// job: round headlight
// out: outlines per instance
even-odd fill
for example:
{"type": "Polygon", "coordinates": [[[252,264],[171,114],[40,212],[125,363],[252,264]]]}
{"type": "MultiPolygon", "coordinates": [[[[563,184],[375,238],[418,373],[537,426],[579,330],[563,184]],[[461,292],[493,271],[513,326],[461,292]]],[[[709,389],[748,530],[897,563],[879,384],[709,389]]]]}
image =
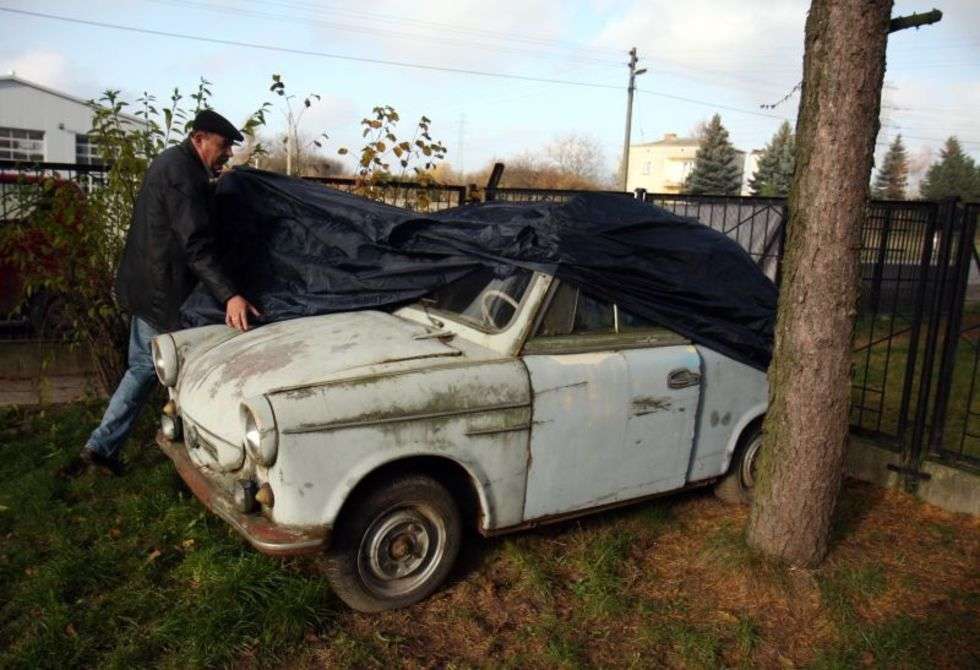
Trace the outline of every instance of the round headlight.
{"type": "Polygon", "coordinates": [[[250,411],[246,409],[245,416],[245,431],[244,436],[245,446],[251,454],[257,453],[261,446],[261,434],[256,420],[254,414],[250,411]]]}
{"type": "Polygon", "coordinates": [[[151,345],[153,362],[156,373],[161,383],[169,387],[174,386],[177,381],[179,364],[176,345],[170,335],[164,334],[153,339],[151,345]]]}
{"type": "Polygon", "coordinates": [[[266,398],[261,397],[241,403],[241,414],[243,426],[243,445],[248,455],[253,461],[262,466],[268,467],[274,464],[277,455],[278,437],[275,421],[271,406],[266,398]]]}

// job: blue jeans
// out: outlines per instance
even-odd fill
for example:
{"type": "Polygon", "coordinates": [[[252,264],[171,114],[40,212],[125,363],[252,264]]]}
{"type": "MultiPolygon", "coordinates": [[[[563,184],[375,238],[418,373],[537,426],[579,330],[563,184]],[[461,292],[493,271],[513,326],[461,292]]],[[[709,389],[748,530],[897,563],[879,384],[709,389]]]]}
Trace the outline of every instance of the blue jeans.
{"type": "Polygon", "coordinates": [[[113,457],[117,454],[131,430],[147,398],[157,382],[157,378],[152,360],[150,340],[160,333],[150,325],[134,315],[131,324],[131,330],[128,351],[128,368],[113,395],[105,412],[100,425],[96,428],[88,439],[87,446],[106,457],[113,457]]]}

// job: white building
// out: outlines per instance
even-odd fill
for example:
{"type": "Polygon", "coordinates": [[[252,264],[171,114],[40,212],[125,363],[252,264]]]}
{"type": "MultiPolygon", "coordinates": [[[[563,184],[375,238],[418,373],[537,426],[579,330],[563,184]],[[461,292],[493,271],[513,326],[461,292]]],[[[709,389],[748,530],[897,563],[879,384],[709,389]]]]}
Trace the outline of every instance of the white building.
{"type": "Polygon", "coordinates": [[[695,138],[684,138],[668,132],[661,140],[643,144],[631,145],[629,153],[629,169],[627,183],[627,190],[632,191],[638,188],[643,188],[652,193],[680,193],[684,183],[694,164],[695,158],[700,142],[695,138]]]}
{"type": "MultiPolygon", "coordinates": [[[[676,194],[682,191],[685,180],[693,168],[700,141],[695,138],[684,138],[669,132],[661,140],[648,143],[631,145],[629,153],[629,170],[626,190],[631,191],[641,187],[651,193],[663,193],[676,194]]],[[[746,152],[736,149],[736,163],[741,171],[742,186],[741,195],[748,195],[748,181],[757,169],[759,151],[746,152]]]]}
{"type": "Polygon", "coordinates": [[[741,193],[742,196],[751,196],[751,190],[749,183],[759,166],[759,161],[763,152],[762,150],[753,150],[745,154],[743,169],[743,177],[741,193]]]}
{"type": "MultiPolygon", "coordinates": [[[[12,75],[0,76],[0,160],[22,160],[61,163],[91,163],[98,155],[86,136],[91,126],[93,113],[85,100],[12,75]]],[[[133,123],[142,123],[137,118],[126,116],[133,123]]]]}

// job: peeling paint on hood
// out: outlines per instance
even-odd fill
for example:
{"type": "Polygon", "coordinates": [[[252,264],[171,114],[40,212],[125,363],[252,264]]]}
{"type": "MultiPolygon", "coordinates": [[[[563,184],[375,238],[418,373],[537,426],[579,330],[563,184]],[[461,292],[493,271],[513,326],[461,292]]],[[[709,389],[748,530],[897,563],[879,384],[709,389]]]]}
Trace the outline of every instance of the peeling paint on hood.
{"type": "Polygon", "coordinates": [[[461,352],[438,338],[417,338],[433,329],[382,312],[362,311],[296,319],[263,326],[227,341],[188,362],[188,367],[180,371],[178,394],[181,409],[188,408],[193,419],[215,435],[236,445],[241,443],[239,405],[243,399],[260,395],[273,388],[314,383],[334,379],[359,368],[413,360],[459,356],[461,352]]]}

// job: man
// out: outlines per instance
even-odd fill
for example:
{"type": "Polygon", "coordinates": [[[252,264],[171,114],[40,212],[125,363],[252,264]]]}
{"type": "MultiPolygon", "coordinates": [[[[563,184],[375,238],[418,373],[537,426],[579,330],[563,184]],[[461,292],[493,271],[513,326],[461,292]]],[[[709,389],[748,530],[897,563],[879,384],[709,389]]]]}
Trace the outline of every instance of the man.
{"type": "Polygon", "coordinates": [[[116,292],[120,303],[132,316],[127,370],[110,401],[101,423],[92,433],[80,455],[81,463],[106,468],[118,476],[123,470],[118,454],[156,380],[149,341],[158,334],[178,329],[180,307],[198,281],[203,282],[212,295],[226,306],[226,324],[242,331],[249,329],[248,314],[260,314],[237,290],[233,282],[222,267],[209,215],[209,179],[231,156],[233,143],[243,141],[243,135],[226,119],[212,110],[203,110],[194,118],[191,135],[179,145],[167,149],[150,164],[139,193],[116,280],[116,292]]]}

